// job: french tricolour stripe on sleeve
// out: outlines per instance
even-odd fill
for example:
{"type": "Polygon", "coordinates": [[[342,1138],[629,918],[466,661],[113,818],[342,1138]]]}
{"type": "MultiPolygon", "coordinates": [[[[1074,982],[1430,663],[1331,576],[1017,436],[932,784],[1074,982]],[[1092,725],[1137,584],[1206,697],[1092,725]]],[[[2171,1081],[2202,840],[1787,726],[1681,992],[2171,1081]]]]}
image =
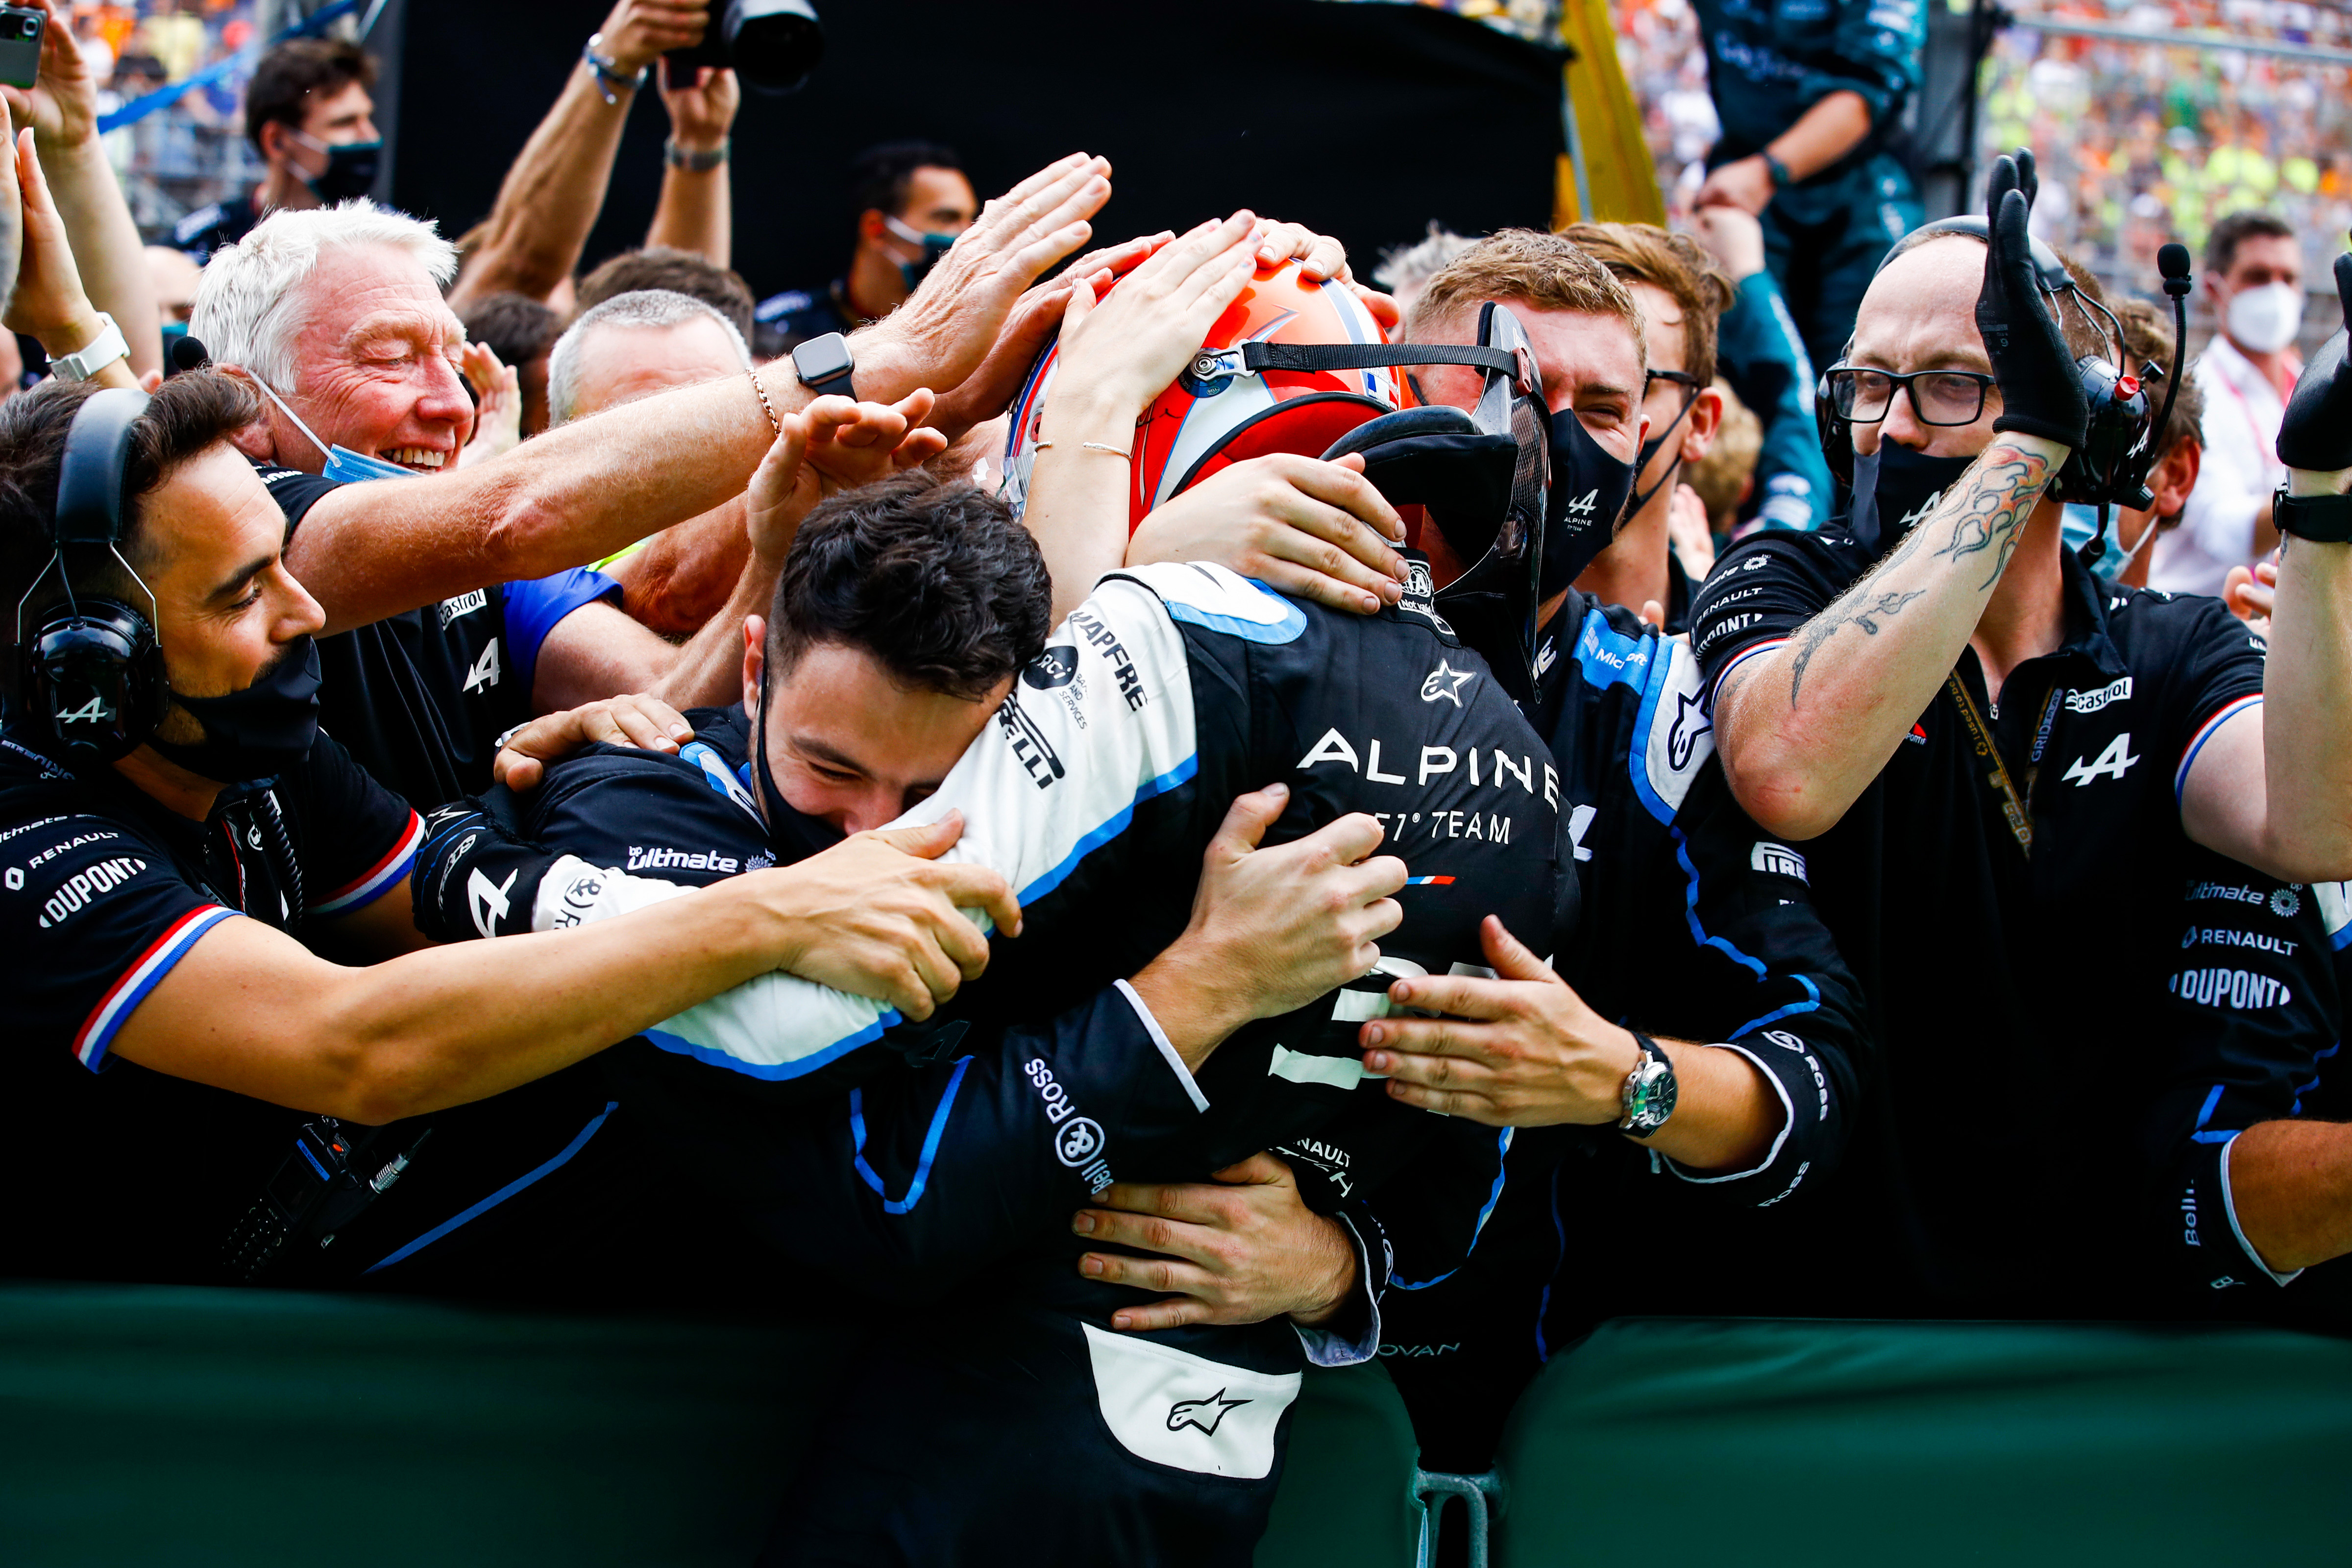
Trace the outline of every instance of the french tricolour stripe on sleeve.
{"type": "Polygon", "coordinates": [[[212,926],[235,916],[236,912],[220,905],[205,905],[184,913],[118,978],[89,1015],[71,1044],[79,1060],[93,1071],[97,1070],[121,1026],[158,983],[212,926]]]}
{"type": "Polygon", "coordinates": [[[421,818],[412,811],[406,828],[390,851],[359,878],[331,893],[327,899],[312,907],[312,913],[324,918],[352,913],[373,901],[408,874],[425,834],[421,818]]]}
{"type": "Polygon", "coordinates": [[[1709,691],[1707,699],[1710,710],[1719,695],[1724,680],[1732,671],[1749,659],[1759,657],[1785,645],[1790,639],[1786,637],[1777,637],[1759,642],[1742,650],[1733,658],[1717,675],[1709,691]]]}
{"type": "Polygon", "coordinates": [[[2221,727],[2233,718],[2263,701],[2263,693],[2251,693],[2230,701],[2215,711],[2196,732],[2185,749],[2176,773],[2174,786],[2177,803],[2183,792],[2188,773],[2202,747],[2221,727]]]}

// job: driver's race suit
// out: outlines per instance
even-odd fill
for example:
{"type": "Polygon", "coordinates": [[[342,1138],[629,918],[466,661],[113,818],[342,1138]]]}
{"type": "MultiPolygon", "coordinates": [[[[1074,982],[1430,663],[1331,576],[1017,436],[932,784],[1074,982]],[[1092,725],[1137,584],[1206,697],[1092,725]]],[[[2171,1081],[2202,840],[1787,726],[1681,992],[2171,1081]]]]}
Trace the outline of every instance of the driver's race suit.
{"type": "MultiPolygon", "coordinates": [[[[607,1057],[617,1102],[643,1110],[753,1226],[827,1288],[912,1301],[953,1285],[953,1307],[882,1338],[824,1426],[825,1442],[794,1482],[772,1550],[777,1562],[1094,1561],[1243,1563],[1263,1527],[1309,1343],[1286,1322],[1121,1334],[1108,1321],[1138,1295],[1082,1278],[1068,1216],[1111,1181],[1195,1180],[1263,1148],[1291,1163],[1312,1206],[1347,1219],[1378,1283],[1426,1283],[1461,1266],[1499,1196],[1510,1134],[1403,1108],[1363,1075],[1355,1036],[1394,975],[1484,966],[1477,924],[1489,912],[1546,952],[1574,918],[1557,771],[1538,736],[1423,595],[1370,618],[1322,612],[1210,565],[1118,573],[1068,618],[914,823],[961,811],[968,826],[949,856],[1000,868],[1023,900],[1024,935],[996,942],[990,969],[935,1019],[910,1028],[882,1005],[777,973],[719,995],[607,1057]],[[1172,943],[1187,923],[1204,849],[1235,795],[1280,780],[1293,794],[1266,842],[1291,840],[1354,810],[1376,813],[1412,876],[1380,971],[1299,1012],[1244,1029],[1190,1075],[1122,977],[1172,943]]],[[[555,768],[514,838],[480,812],[443,820],[415,880],[421,923],[440,935],[546,929],[619,913],[677,888],[625,869],[632,858],[661,878],[815,847],[783,814],[762,829],[745,795],[739,728],[668,758],[605,752],[555,768]],[[653,780],[705,803],[703,828],[733,813],[737,847],[653,854],[620,802],[653,780]]]]}

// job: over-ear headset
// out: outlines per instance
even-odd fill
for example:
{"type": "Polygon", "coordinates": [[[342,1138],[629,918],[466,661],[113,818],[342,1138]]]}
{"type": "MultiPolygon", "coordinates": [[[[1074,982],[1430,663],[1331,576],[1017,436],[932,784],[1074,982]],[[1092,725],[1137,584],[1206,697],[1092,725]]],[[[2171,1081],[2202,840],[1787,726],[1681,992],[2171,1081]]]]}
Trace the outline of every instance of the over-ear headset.
{"type": "Polygon", "coordinates": [[[151,736],[164,713],[168,692],[150,591],[144,609],[112,597],[75,594],[71,562],[75,552],[103,549],[143,591],[146,585],[121,556],[123,489],[134,424],[148,404],[146,393],[111,387],[95,393],[75,412],[61,460],[50,560],[16,605],[13,654],[20,713],[61,760],[72,764],[105,763],[125,755],[151,736]],[[66,600],[27,634],[24,607],[53,570],[66,589],[66,600]]]}
{"type": "MultiPolygon", "coordinates": [[[[2031,258],[2039,285],[2052,299],[2053,314],[2062,313],[2069,299],[2087,321],[2095,311],[2116,348],[2113,363],[2094,353],[2074,361],[2089,410],[2087,435],[2050,487],[2053,496],[2101,509],[2101,532],[2084,551],[2086,564],[2104,553],[2106,510],[2112,505],[2142,510],[2155,504],[2146,479],[2154,463],[2157,435],[2168,421],[2178,393],[2186,342],[2185,298],[2189,290],[2189,258],[2185,247],[2169,243],[2159,251],[2158,265],[2174,304],[2176,331],[2171,370],[2148,361],[2136,375],[2123,369],[2128,354],[2120,325],[2104,305],[2080,289],[2054,250],[2039,239],[2032,239],[2031,258]],[[2168,384],[2161,413],[2152,411],[2146,384],[2160,380],[2168,384]]],[[[1816,384],[1816,417],[1825,460],[1839,481],[1850,487],[1854,474],[1851,423],[1836,415],[1828,374],[1847,364],[1843,353],[1838,363],[1824,370],[1816,384]]],[[[1961,215],[1931,222],[1906,237],[1962,234],[1990,243],[1989,223],[1983,216],[1961,215]]],[[[1876,270],[1884,271],[1897,254],[1891,250],[1876,270]]]]}

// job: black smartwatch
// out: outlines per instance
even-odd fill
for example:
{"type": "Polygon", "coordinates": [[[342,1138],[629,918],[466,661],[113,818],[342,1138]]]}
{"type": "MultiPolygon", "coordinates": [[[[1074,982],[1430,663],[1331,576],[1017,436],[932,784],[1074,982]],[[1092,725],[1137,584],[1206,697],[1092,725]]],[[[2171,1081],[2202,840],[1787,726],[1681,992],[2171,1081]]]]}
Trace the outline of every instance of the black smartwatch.
{"type": "Polygon", "coordinates": [[[792,350],[791,356],[798,379],[814,394],[856,396],[853,385],[854,363],[845,336],[834,331],[805,341],[792,350]]]}
{"type": "Polygon", "coordinates": [[[2282,532],[2315,542],[2352,542],[2352,495],[2293,497],[2283,485],[2274,495],[2273,523],[2282,532]]]}

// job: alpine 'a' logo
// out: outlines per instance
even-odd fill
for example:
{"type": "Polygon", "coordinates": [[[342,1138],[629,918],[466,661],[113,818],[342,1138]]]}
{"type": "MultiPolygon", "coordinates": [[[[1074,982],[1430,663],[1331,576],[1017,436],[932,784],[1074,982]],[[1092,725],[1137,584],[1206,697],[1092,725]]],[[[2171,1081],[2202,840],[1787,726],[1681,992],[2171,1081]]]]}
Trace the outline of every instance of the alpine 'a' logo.
{"type": "Polygon", "coordinates": [[[57,719],[59,723],[107,723],[113,718],[112,710],[100,695],[93,693],[87,703],[79,708],[58,713],[57,719]]]}
{"type": "Polygon", "coordinates": [[[1588,491],[1584,497],[1570,502],[1566,510],[1568,515],[1590,521],[1597,510],[1597,487],[1588,491]]]}
{"type": "Polygon", "coordinates": [[[495,922],[508,921],[511,915],[508,894],[520,876],[520,868],[510,872],[503,882],[493,884],[479,868],[470,870],[467,887],[468,911],[480,934],[487,939],[496,937],[495,922]]]}
{"type": "Polygon", "coordinates": [[[1171,1405],[1167,1419],[1167,1427],[1171,1432],[1192,1426],[1210,1436],[1214,1436],[1224,1415],[1231,1410],[1252,1402],[1247,1399],[1228,1399],[1224,1389],[1220,1389],[1216,1394],[1204,1399],[1177,1401],[1171,1405]]]}

